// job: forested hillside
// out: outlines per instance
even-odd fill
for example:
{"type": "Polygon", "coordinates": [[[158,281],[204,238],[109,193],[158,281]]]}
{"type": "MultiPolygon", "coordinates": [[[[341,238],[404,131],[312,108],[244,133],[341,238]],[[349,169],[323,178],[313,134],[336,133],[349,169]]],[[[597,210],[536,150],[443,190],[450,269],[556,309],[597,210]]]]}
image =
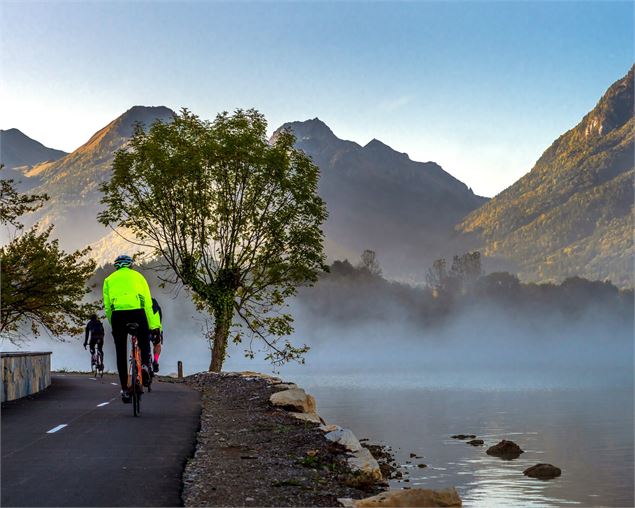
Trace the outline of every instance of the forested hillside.
{"type": "Polygon", "coordinates": [[[635,121],[633,117],[633,67],[629,73],[611,86],[592,111],[585,116],[578,125],[557,139],[543,154],[530,172],[485,205],[472,213],[457,227],[461,232],[478,234],[485,255],[512,261],[523,279],[544,281],[559,280],[576,275],[592,279],[609,280],[621,287],[633,287],[633,194],[635,121]]]}

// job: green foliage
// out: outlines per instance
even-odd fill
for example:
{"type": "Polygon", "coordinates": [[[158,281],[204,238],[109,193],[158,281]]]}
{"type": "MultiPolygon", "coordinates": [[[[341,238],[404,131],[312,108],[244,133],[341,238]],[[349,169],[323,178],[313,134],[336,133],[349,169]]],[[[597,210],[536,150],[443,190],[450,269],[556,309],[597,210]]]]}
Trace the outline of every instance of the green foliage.
{"type": "MultiPolygon", "coordinates": [[[[228,338],[233,329],[235,342],[242,342],[244,327],[249,337],[262,339],[268,352],[267,358],[276,364],[301,358],[307,346],[296,347],[281,338],[292,333],[292,315],[284,312],[285,300],[295,294],[298,286],[313,283],[324,264],[322,223],[326,217],[325,203],[316,195],[319,170],[304,153],[294,148],[294,136],[286,131],[278,133],[271,145],[266,138],[266,118],[255,110],[219,114],[213,122],[204,121],[185,109],[170,123],[156,122],[147,133],[138,127],[126,149],[116,152],[111,180],[102,186],[107,209],[98,217],[102,224],[128,227],[141,242],[151,247],[177,279],[192,291],[196,305],[214,316],[214,328],[210,335],[213,344],[211,370],[221,370],[228,338]]],[[[253,354],[250,339],[247,354],[253,354]]]]}
{"type": "MultiPolygon", "coordinates": [[[[30,323],[32,333],[37,336],[42,326],[56,337],[81,333],[85,320],[96,308],[95,304],[81,303],[82,298],[89,292],[85,284],[95,268],[95,262],[83,259],[89,249],[68,254],[59,249],[58,241],[49,239],[53,225],[40,233],[33,227],[0,249],[0,293],[2,297],[2,308],[0,314],[0,333],[15,343],[22,335],[22,324],[30,323]]],[[[2,211],[0,222],[5,225],[9,224],[21,229],[18,219],[23,213],[37,209],[47,196],[21,196],[14,189],[11,181],[2,181],[1,193],[2,211]]]]}

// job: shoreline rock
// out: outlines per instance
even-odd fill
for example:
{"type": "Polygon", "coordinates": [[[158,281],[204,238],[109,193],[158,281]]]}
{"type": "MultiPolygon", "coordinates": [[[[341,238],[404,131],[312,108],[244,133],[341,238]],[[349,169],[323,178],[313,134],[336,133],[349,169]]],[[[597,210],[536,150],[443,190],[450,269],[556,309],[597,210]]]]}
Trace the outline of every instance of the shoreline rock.
{"type": "Polygon", "coordinates": [[[462,506],[462,502],[455,488],[451,487],[444,489],[437,490],[418,488],[412,488],[400,490],[396,490],[384,492],[371,497],[359,500],[347,499],[337,499],[342,505],[354,508],[406,507],[458,507],[462,506]]]}
{"type": "Polygon", "coordinates": [[[561,476],[561,469],[557,467],[550,464],[544,463],[540,463],[526,469],[523,474],[529,477],[545,480],[552,479],[561,476]]]}
{"type": "Polygon", "coordinates": [[[271,404],[280,408],[294,412],[314,414],[317,414],[317,405],[314,397],[308,394],[302,388],[289,388],[275,393],[271,395],[270,400],[271,404]]]}
{"type": "Polygon", "coordinates": [[[519,457],[524,452],[517,444],[512,441],[506,440],[502,440],[498,443],[488,448],[486,452],[488,455],[500,457],[504,460],[512,460],[519,457]]]}
{"type": "Polygon", "coordinates": [[[463,440],[468,439],[472,439],[476,438],[476,435],[470,434],[459,434],[455,435],[452,435],[451,438],[454,439],[463,440]]]}

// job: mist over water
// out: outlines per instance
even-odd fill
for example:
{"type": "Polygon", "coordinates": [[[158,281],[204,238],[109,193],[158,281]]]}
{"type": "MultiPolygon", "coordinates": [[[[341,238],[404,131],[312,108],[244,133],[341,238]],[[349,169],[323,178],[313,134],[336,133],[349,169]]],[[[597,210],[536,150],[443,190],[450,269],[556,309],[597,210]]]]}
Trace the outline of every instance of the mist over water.
{"type": "MultiPolygon", "coordinates": [[[[357,375],[366,376],[371,373],[380,385],[390,384],[412,386],[493,389],[532,389],[556,387],[633,386],[633,322],[600,309],[587,308],[574,322],[557,313],[533,317],[510,313],[489,303],[467,309],[446,322],[435,326],[425,326],[415,323],[404,309],[386,302],[381,317],[357,319],[354,312],[348,320],[332,319],[332,315],[303,301],[293,300],[290,307],[296,319],[292,342],[311,346],[303,365],[293,363],[273,368],[260,352],[253,361],[244,357],[244,345],[230,345],[224,370],[255,370],[292,375],[324,376],[324,382],[334,386],[347,383],[357,375]]],[[[187,374],[208,369],[210,358],[210,346],[203,337],[205,320],[189,301],[165,294],[157,296],[163,309],[165,342],[162,355],[162,373],[176,372],[176,361],[182,360],[187,374]]],[[[24,349],[53,350],[52,363],[54,369],[85,370],[89,367],[89,354],[82,349],[83,337],[67,338],[62,342],[43,336],[34,341],[23,343],[24,349]]],[[[114,350],[110,329],[106,321],[105,354],[107,368],[113,368],[114,350]]],[[[19,349],[4,339],[1,350],[19,349]]],[[[261,345],[254,341],[255,350],[261,345]]]]}
{"type": "MultiPolygon", "coordinates": [[[[455,310],[448,318],[425,325],[408,305],[361,292],[346,297],[323,289],[321,296],[306,292],[290,303],[296,322],[293,342],[311,346],[304,363],[272,367],[259,352],[254,360],[244,358],[244,345],[230,345],[224,370],[253,370],[277,374],[304,387],[317,398],[319,414],[329,422],[352,428],[357,435],[391,446],[408,482],[390,481],[393,489],[405,486],[435,488],[456,486],[466,506],[543,506],[548,505],[633,506],[633,358],[633,314],[601,305],[587,305],[568,315],[559,310],[525,309],[484,301],[455,310]],[[510,463],[485,454],[485,447],[472,447],[449,437],[457,433],[475,433],[489,446],[505,438],[519,443],[526,453],[510,463]],[[541,461],[563,468],[563,476],[546,483],[524,477],[522,470],[541,461]],[[419,469],[409,453],[421,455],[426,468],[419,469]]],[[[202,338],[206,322],[187,299],[156,292],[164,313],[165,344],[161,360],[161,374],[175,373],[177,361],[183,361],[186,374],[207,370],[210,359],[209,344],[202,338]]],[[[52,369],[88,370],[89,354],[82,349],[83,336],[58,343],[44,337],[25,345],[28,350],[52,350],[52,369]]],[[[114,350],[110,329],[106,325],[105,368],[114,370],[114,350]]],[[[16,349],[5,341],[2,350],[16,349]]]]}

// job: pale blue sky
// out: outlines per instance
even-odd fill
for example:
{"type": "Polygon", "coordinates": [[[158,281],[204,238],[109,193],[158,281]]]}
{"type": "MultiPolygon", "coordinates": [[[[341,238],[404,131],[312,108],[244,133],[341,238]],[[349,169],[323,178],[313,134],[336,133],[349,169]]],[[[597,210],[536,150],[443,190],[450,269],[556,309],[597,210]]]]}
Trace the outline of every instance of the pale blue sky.
{"type": "Polygon", "coordinates": [[[633,63],[633,2],[520,2],[285,2],[33,2],[0,0],[0,128],[16,127],[48,146],[71,151],[132,105],[165,105],[176,109],[185,106],[206,119],[223,110],[254,107],[265,113],[272,130],[284,122],[319,117],[340,137],[364,144],[375,137],[418,160],[434,160],[482,195],[493,196],[527,172],[553,140],[578,122],[611,83],[624,75],[633,63]]]}

